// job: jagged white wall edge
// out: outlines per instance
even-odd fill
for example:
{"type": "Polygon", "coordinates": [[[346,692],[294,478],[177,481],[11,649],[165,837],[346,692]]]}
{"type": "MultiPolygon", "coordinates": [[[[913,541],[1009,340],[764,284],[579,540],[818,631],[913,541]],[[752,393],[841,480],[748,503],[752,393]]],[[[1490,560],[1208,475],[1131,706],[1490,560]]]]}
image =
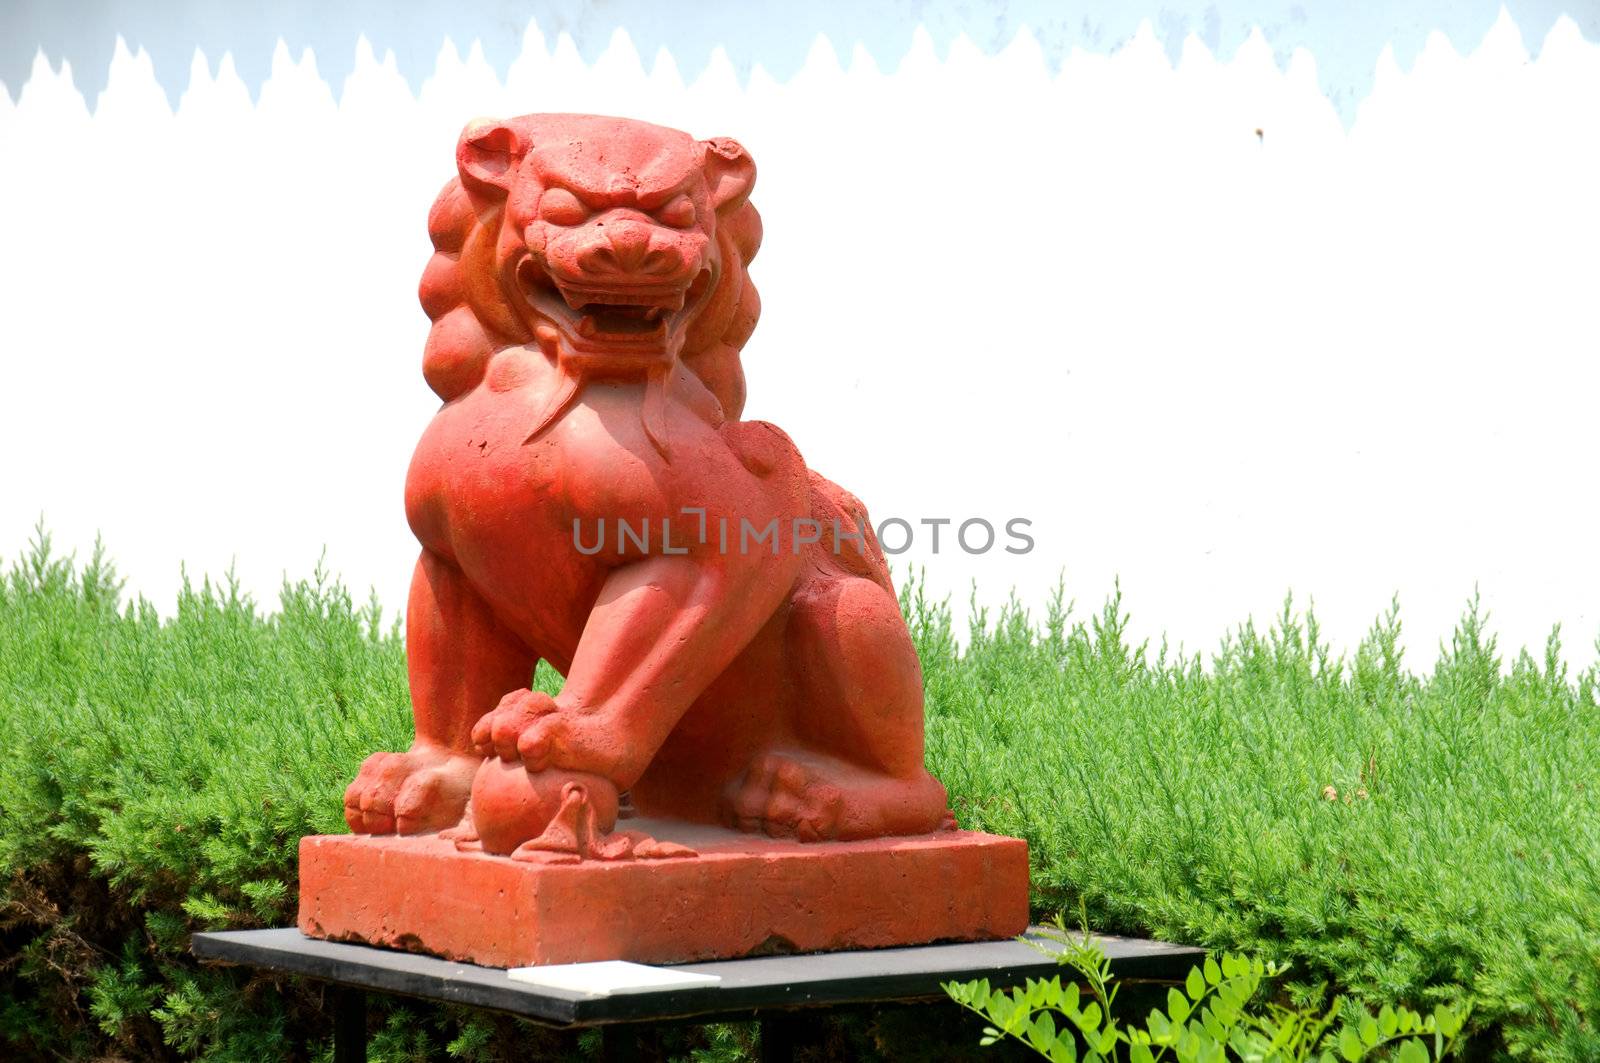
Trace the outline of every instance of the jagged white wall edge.
{"type": "Polygon", "coordinates": [[[144,56],[119,48],[106,90],[93,108],[42,58],[14,104],[0,96],[0,297],[5,401],[0,417],[0,555],[15,557],[41,512],[61,543],[82,550],[101,531],[132,588],[170,610],[182,561],[193,575],[235,567],[246,589],[271,604],[283,574],[306,576],[326,545],[329,568],[400,609],[415,551],[399,503],[408,453],[434,404],[417,371],[426,324],[414,292],[428,249],[423,222],[465,118],[543,110],[614,112],[744,141],[758,161],[767,244],[755,268],[766,311],[747,353],[752,415],[780,423],[815,465],[865,498],[876,517],[1032,519],[1033,553],[966,555],[945,534],[935,557],[926,527],[900,563],[924,563],[932,590],[997,606],[1011,586],[1036,609],[1060,572],[1081,613],[1096,607],[1119,573],[1135,633],[1206,651],[1238,620],[1275,614],[1287,589],[1311,598],[1334,645],[1348,649],[1398,591],[1414,664],[1427,665],[1477,584],[1505,647],[1538,646],[1560,621],[1572,661],[1592,661],[1600,622],[1596,291],[1600,291],[1600,51],[1563,17],[1533,62],[1506,15],[1465,58],[1437,34],[1406,72],[1388,56],[1348,132],[1318,89],[1309,52],[1279,70],[1259,35],[1223,64],[1192,37],[1175,69],[1148,28],[1111,57],[1076,53],[1051,77],[1029,33],[992,58],[960,41],[940,60],[925,36],[892,71],[819,40],[798,77],[739,80],[724,60],[685,85],[667,55],[640,58],[623,33],[595,65],[532,29],[504,84],[477,54],[446,45],[419,96],[364,44],[354,74],[332,87],[281,46],[257,106],[225,58],[196,56],[192,84],[173,114],[144,56]]]}

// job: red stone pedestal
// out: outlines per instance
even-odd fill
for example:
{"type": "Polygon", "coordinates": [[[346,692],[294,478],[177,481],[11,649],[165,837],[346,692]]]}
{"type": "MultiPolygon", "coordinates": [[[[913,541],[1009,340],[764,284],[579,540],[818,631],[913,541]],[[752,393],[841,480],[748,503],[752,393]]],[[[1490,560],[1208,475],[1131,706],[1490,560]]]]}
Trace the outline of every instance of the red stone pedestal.
{"type": "Polygon", "coordinates": [[[465,853],[435,836],[313,836],[301,840],[299,927],[309,936],[410,950],[497,967],[620,959],[661,964],[779,952],[806,952],[1004,938],[1020,934],[1028,923],[1028,861],[1025,841],[980,833],[952,832],[855,842],[805,844],[710,828],[629,820],[626,826],[693,847],[699,856],[666,860],[586,861],[570,864],[524,863],[480,853],[465,853]]]}

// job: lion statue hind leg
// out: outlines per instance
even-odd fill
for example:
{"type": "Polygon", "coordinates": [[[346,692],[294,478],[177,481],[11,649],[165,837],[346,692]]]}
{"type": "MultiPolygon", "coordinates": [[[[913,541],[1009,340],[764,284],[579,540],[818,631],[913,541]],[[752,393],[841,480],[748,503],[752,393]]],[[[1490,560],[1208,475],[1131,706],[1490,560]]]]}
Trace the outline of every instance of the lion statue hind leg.
{"type": "Polygon", "coordinates": [[[951,825],[944,787],[925,770],[922,681],[915,650],[893,592],[873,579],[816,569],[794,595],[787,633],[790,673],[798,686],[790,732],[795,741],[759,752],[724,794],[723,818],[740,829],[813,841],[927,833],[951,825]]]}

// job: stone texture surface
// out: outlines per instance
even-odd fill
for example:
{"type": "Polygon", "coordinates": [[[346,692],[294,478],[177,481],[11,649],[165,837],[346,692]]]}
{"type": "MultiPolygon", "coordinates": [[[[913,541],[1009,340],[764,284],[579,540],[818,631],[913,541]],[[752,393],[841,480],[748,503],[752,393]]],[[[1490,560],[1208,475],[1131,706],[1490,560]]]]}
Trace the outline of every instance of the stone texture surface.
{"type": "Polygon", "coordinates": [[[647,963],[674,963],[776,952],[800,952],[1005,938],[1027,929],[1027,847],[1023,841],[969,831],[853,842],[810,844],[754,837],[730,831],[655,823],[645,825],[656,836],[695,846],[698,857],[658,861],[533,863],[460,850],[435,836],[319,836],[302,840],[300,929],[311,936],[394,947],[496,967],[618,959],[647,963]]]}
{"type": "MultiPolygon", "coordinates": [[[[507,966],[622,958],[647,963],[1009,937],[1026,927],[1027,849],[1021,841],[957,832],[944,787],[926,768],[922,671],[883,554],[861,501],[811,468],[778,426],[741,418],[746,389],[740,356],[761,308],[747,268],[761,242],[753,160],[739,143],[601,115],[544,114],[470,123],[457,143],[457,169],[428,216],[434,252],[421,280],[420,299],[433,324],[423,355],[423,376],[443,401],[418,443],[406,481],[406,516],[422,548],[407,608],[406,649],[415,737],[409,748],[369,755],[345,793],[345,820],[358,837],[308,838],[302,846],[301,926],[307,933],[507,966]],[[541,660],[565,677],[555,695],[528,686],[541,660]]],[[[835,297],[821,278],[817,313],[835,297]]]]}
{"type": "Polygon", "coordinates": [[[755,327],[760,304],[746,268],[761,242],[753,160],[739,144],[614,117],[547,114],[469,124],[457,145],[457,170],[428,217],[435,252],[421,279],[421,301],[434,323],[424,354],[424,376],[444,401],[419,440],[406,481],[406,514],[421,546],[405,629],[415,740],[409,749],[371,755],[345,794],[346,819],[355,833],[412,835],[451,829],[456,841],[502,854],[563,852],[607,861],[675,855],[648,837],[611,838],[611,811],[625,792],[641,814],[818,842],[920,834],[951,824],[944,787],[926,770],[921,671],[883,555],[860,500],[810,468],[777,426],[741,418],[746,386],[739,352],[755,327]],[[541,659],[566,677],[555,697],[527,686],[541,659]]]}

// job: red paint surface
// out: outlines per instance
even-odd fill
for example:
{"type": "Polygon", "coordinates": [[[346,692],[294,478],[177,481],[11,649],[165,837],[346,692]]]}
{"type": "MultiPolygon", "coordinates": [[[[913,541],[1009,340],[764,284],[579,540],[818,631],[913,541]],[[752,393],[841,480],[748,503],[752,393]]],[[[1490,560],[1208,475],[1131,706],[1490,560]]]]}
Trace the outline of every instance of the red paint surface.
{"type": "Polygon", "coordinates": [[[953,833],[944,787],[925,770],[921,668],[862,504],[810,468],[778,427],[740,418],[745,393],[740,354],[760,307],[746,268],[760,241],[761,222],[749,200],[755,167],[741,146],[618,118],[541,115],[470,125],[457,147],[458,176],[441,192],[428,221],[436,251],[422,279],[421,300],[432,321],[423,374],[445,402],[421,436],[406,482],[407,517],[422,546],[407,609],[407,655],[416,738],[409,751],[371,755],[346,793],[346,819],[358,835],[444,834],[427,839],[306,839],[301,920],[307,931],[514,963],[619,957],[647,961],[749,952],[771,936],[809,950],[1015,934],[1026,922],[1027,868],[1022,842],[953,833]],[[540,658],[566,676],[556,698],[527,688],[540,658]],[[697,824],[733,828],[707,853],[686,838],[697,824]],[[618,816],[624,793],[656,834],[618,816]]]}
{"type": "Polygon", "coordinates": [[[300,927],[313,936],[402,948],[497,967],[620,959],[656,964],[736,957],[756,952],[815,951],[1010,937],[1027,927],[1027,849],[1022,840],[965,832],[814,846],[725,833],[720,843],[689,835],[701,856],[691,860],[530,864],[458,850],[439,838],[312,837],[302,840],[300,927]]]}

